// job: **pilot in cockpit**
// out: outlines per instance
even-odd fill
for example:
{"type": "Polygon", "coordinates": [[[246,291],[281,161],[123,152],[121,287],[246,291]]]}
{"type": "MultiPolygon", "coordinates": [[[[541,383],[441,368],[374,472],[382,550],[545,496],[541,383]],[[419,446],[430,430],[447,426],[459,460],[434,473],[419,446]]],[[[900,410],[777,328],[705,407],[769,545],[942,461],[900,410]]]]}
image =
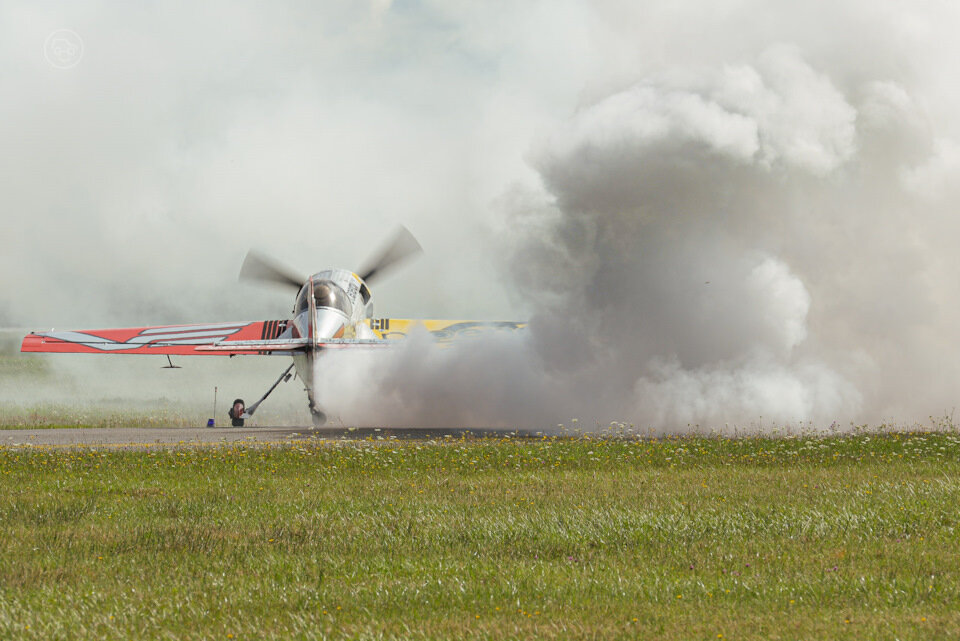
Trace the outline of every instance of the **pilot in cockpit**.
{"type": "Polygon", "coordinates": [[[317,307],[326,307],[337,308],[337,294],[334,288],[326,284],[317,284],[314,289],[314,294],[315,302],[317,307]]]}
{"type": "Polygon", "coordinates": [[[352,311],[352,307],[346,294],[341,287],[334,283],[329,281],[314,281],[314,297],[316,308],[328,308],[338,310],[349,317],[352,311]]]}

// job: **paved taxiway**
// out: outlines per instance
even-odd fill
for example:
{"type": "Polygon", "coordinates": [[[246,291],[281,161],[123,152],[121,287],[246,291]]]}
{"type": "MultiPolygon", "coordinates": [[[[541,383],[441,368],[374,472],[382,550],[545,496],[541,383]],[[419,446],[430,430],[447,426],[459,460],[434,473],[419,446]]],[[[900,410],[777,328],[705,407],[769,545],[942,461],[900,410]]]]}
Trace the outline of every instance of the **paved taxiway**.
{"type": "Polygon", "coordinates": [[[342,428],[267,427],[214,428],[76,428],[0,430],[0,446],[97,446],[132,447],[158,445],[214,445],[226,443],[281,443],[307,439],[361,439],[372,438],[429,439],[458,438],[467,434],[477,437],[532,437],[538,434],[528,431],[484,429],[442,428],[342,428]]]}

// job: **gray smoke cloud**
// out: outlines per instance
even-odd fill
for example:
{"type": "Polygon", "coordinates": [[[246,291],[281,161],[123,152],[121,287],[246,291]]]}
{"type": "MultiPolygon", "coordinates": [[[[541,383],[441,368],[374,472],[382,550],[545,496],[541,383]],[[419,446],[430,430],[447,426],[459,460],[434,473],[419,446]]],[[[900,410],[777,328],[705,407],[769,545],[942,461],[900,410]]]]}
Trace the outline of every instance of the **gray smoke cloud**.
{"type": "MultiPolygon", "coordinates": [[[[163,11],[130,7],[112,21],[89,8],[71,14],[46,6],[5,4],[0,63],[11,99],[0,102],[0,134],[14,153],[2,156],[4,222],[11,236],[27,239],[1,255],[0,315],[11,325],[95,326],[284,317],[290,302],[283,296],[240,288],[233,281],[244,250],[255,244],[306,270],[357,265],[396,222],[405,222],[428,250],[425,259],[375,291],[378,316],[530,319],[530,332],[438,348],[422,335],[392,353],[331,354],[322,387],[329,412],[346,423],[551,426],[575,417],[587,425],[617,420],[664,430],[776,424],[920,420],[953,408],[959,265],[955,253],[960,98],[951,85],[957,9],[940,3],[884,4],[844,0],[791,7],[762,2],[553,3],[540,7],[376,3],[285,11],[223,5],[199,12],[174,5],[163,11]],[[40,45],[48,32],[70,25],[85,37],[84,60],[65,74],[44,62],[40,45]]],[[[154,372],[99,361],[79,376],[144,380],[154,372]]],[[[270,364],[250,366],[245,386],[273,374],[270,364]]],[[[222,364],[204,362],[211,378],[222,364]]]]}
{"type": "Polygon", "coordinates": [[[399,417],[401,422],[470,423],[484,417],[543,426],[577,417],[589,425],[621,420],[658,430],[759,428],[764,425],[823,427],[834,421],[914,421],[952,410],[956,367],[945,355],[959,347],[947,319],[958,319],[955,293],[956,263],[944,261],[942,239],[956,230],[945,176],[956,170],[955,144],[934,135],[929,116],[899,78],[851,76],[845,64],[815,66],[798,45],[775,43],[748,62],[662,69],[583,107],[536,142],[528,157],[542,179],[542,189],[513,190],[502,199],[509,227],[507,258],[520,295],[534,307],[528,338],[492,339],[461,350],[431,351],[415,344],[421,368],[410,354],[383,360],[363,374],[373,388],[390,390],[367,406],[366,418],[399,417]]]}

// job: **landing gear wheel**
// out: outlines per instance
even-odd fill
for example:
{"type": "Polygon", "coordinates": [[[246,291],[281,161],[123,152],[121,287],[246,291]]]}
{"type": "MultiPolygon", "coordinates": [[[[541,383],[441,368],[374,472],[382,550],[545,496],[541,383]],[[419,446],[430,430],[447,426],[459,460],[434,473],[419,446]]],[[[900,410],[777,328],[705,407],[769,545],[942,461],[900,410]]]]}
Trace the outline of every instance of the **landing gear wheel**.
{"type": "Polygon", "coordinates": [[[312,418],[313,423],[315,427],[320,427],[324,425],[327,421],[327,417],[325,413],[321,411],[315,410],[311,410],[312,418]]]}

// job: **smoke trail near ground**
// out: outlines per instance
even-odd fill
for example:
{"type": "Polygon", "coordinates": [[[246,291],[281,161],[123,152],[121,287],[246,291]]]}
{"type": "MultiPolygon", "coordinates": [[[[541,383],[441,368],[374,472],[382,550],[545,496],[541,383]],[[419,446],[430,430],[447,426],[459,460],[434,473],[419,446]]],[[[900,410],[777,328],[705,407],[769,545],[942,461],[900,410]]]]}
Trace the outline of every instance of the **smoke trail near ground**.
{"type": "MultiPolygon", "coordinates": [[[[624,421],[663,430],[719,429],[763,424],[827,424],[834,420],[915,420],[950,409],[954,391],[936,372],[956,373],[956,365],[942,354],[959,346],[948,321],[958,319],[955,298],[943,301],[941,285],[958,274],[937,250],[956,226],[939,197],[957,155],[955,146],[936,142],[923,126],[924,114],[901,85],[891,81],[843,82],[809,62],[795,45],[774,45],[746,64],[681,69],[655,74],[589,104],[545,136],[532,148],[529,159],[542,178],[543,189],[513,188],[499,202],[506,215],[505,270],[520,296],[534,308],[527,336],[493,337],[443,351],[414,340],[400,355],[371,357],[359,377],[377,394],[358,405],[357,420],[378,422],[551,425],[575,417],[588,424],[624,421]]],[[[330,376],[331,397],[352,399],[353,380],[330,376]]],[[[350,368],[345,359],[331,364],[331,372],[350,368]]]]}

